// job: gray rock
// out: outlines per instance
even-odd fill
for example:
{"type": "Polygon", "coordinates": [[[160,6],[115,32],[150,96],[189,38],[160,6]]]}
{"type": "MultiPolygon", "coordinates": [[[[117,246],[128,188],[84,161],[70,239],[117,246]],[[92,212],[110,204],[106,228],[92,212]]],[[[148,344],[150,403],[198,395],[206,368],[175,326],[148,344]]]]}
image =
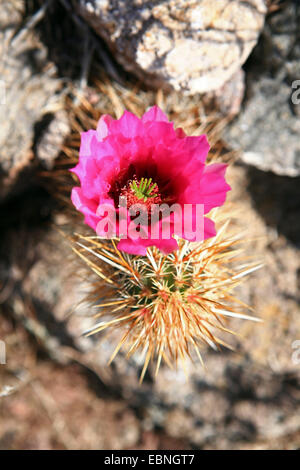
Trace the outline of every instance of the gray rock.
{"type": "Polygon", "coordinates": [[[248,98],[245,102],[243,111],[227,130],[226,139],[235,149],[242,149],[241,157],[243,161],[260,169],[274,172],[281,175],[294,176],[300,175],[300,82],[296,82],[300,77],[300,9],[296,2],[286,2],[279,11],[269,16],[261,39],[253,55],[253,61],[249,64],[247,94],[248,98]]]}
{"type": "MultiPolygon", "coordinates": [[[[35,157],[34,146],[38,128],[45,135],[48,123],[53,120],[60,100],[60,93],[61,83],[56,77],[56,67],[47,60],[47,49],[39,40],[34,32],[29,30],[24,34],[18,32],[23,20],[24,2],[19,0],[9,1],[5,0],[1,2],[0,17],[0,199],[4,198],[14,189],[19,190],[26,182],[27,178],[22,178],[21,187],[19,183],[21,173],[30,166],[31,167],[35,157]],[[45,120],[45,116],[52,118],[45,120]]],[[[57,142],[48,155],[48,162],[57,156],[59,148],[57,142]]],[[[41,159],[45,161],[45,151],[41,159]]]]}
{"type": "Polygon", "coordinates": [[[78,11],[100,36],[105,39],[118,61],[128,70],[134,73],[144,81],[153,86],[160,87],[172,87],[190,94],[203,93],[219,89],[237,72],[248,56],[255,44],[263,24],[266,7],[264,0],[251,0],[246,2],[222,0],[216,2],[211,0],[133,0],[76,0],[75,4],[78,11]]]}
{"type": "MultiPolygon", "coordinates": [[[[206,371],[196,362],[194,366],[187,361],[186,367],[191,376],[187,382],[183,370],[169,369],[163,365],[155,380],[153,366],[140,387],[138,383],[144,359],[137,354],[128,361],[125,352],[121,352],[109,367],[107,363],[120,337],[116,330],[85,338],[81,334],[96,322],[93,315],[98,311],[88,303],[81,303],[94,279],[91,272],[83,269],[79,259],[69,258],[71,248],[58,231],[52,228],[47,232],[31,227],[24,229],[10,228],[0,246],[0,283],[6,287],[0,293],[2,302],[36,339],[52,359],[64,364],[75,361],[98,377],[96,389],[100,396],[105,390],[110,397],[118,396],[125,400],[130,409],[136,410],[140,425],[148,432],[160,428],[174,438],[183,440],[194,448],[237,449],[259,445],[265,448],[274,448],[274,439],[289,438],[294,449],[299,441],[300,419],[300,388],[299,363],[293,359],[293,342],[299,339],[300,324],[298,300],[297,274],[299,270],[299,252],[285,238],[272,233],[253,207],[253,202],[246,190],[249,183],[247,170],[238,166],[231,168],[230,182],[235,191],[234,201],[243,215],[237,222],[240,234],[245,228],[245,220],[249,222],[248,236],[252,240],[249,253],[255,253],[255,259],[264,259],[267,267],[252,274],[240,288],[238,298],[251,304],[256,314],[265,321],[261,324],[239,321],[227,326],[241,334],[240,339],[221,337],[238,348],[236,353],[224,350],[218,352],[202,349],[206,371]]],[[[262,193],[260,201],[268,212],[281,212],[279,208],[262,193]]],[[[288,221],[297,214],[297,207],[290,206],[283,216],[288,221]]],[[[61,229],[69,219],[60,213],[54,220],[61,229]]],[[[36,213],[32,200],[27,200],[22,203],[36,213]]],[[[71,228],[82,233],[82,224],[71,228]]],[[[75,409],[82,407],[81,402],[74,401],[75,409]]],[[[41,204],[40,197],[35,197],[36,203],[41,204]]],[[[263,186],[258,180],[258,189],[263,186]]]]}

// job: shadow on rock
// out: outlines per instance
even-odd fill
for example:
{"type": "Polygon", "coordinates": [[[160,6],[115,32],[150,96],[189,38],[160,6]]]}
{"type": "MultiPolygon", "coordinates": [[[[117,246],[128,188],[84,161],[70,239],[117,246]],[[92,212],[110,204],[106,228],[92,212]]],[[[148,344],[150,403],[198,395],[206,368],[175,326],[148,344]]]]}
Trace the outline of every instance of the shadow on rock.
{"type": "Polygon", "coordinates": [[[275,229],[280,234],[286,237],[292,243],[300,248],[300,177],[295,178],[280,176],[268,172],[264,172],[251,167],[248,171],[248,189],[253,201],[255,208],[264,219],[267,225],[275,229]]]}

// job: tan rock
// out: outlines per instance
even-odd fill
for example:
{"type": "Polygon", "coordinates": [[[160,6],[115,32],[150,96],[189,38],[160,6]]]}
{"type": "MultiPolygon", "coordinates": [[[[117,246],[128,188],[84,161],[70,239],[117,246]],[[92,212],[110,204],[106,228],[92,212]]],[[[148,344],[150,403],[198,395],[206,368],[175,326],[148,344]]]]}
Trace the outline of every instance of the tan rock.
{"type": "Polygon", "coordinates": [[[158,87],[172,87],[178,90],[184,90],[187,94],[203,93],[219,89],[237,72],[248,56],[255,44],[263,24],[266,7],[264,0],[251,0],[246,2],[223,0],[169,0],[165,1],[129,0],[118,1],[114,0],[96,0],[92,2],[85,0],[77,0],[79,12],[108,43],[120,63],[128,70],[133,72],[149,84],[158,87]]]}

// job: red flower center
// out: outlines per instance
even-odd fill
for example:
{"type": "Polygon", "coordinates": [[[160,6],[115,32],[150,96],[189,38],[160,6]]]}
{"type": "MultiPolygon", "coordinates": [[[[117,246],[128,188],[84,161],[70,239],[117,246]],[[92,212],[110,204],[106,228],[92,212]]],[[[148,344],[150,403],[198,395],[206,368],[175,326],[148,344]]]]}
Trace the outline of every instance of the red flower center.
{"type": "Polygon", "coordinates": [[[128,208],[135,204],[143,204],[147,209],[148,214],[151,209],[151,204],[156,204],[160,205],[163,200],[157,183],[152,182],[152,178],[142,178],[139,180],[135,177],[128,181],[122,188],[120,192],[120,197],[126,197],[127,203],[128,208]]]}

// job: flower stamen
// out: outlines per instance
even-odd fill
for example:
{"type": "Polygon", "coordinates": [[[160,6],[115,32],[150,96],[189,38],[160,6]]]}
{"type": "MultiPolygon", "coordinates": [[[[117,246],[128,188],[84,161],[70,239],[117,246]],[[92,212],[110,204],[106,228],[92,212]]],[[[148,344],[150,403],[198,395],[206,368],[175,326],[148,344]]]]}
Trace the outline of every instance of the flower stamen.
{"type": "Polygon", "coordinates": [[[152,198],[157,196],[158,195],[154,192],[157,187],[157,183],[152,183],[152,178],[141,178],[139,185],[136,180],[135,180],[130,183],[130,187],[134,194],[137,198],[146,202],[148,198],[152,198]]]}

